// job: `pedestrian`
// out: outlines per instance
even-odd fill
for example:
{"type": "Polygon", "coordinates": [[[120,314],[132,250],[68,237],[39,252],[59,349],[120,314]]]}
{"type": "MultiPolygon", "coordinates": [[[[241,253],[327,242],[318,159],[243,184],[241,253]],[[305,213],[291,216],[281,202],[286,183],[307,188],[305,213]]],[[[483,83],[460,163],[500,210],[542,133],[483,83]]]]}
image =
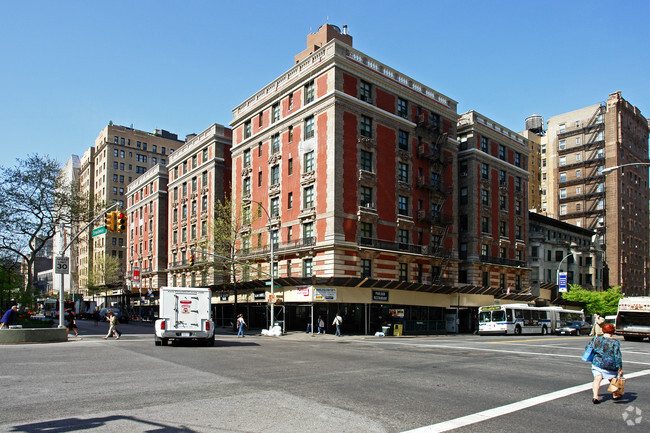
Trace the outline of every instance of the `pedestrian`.
{"type": "Polygon", "coordinates": [[[237,319],[238,335],[237,333],[238,338],[240,337],[244,337],[244,327],[248,327],[244,320],[243,315],[244,314],[239,314],[237,319]]]}
{"type": "Polygon", "coordinates": [[[332,324],[336,326],[336,330],[335,335],[340,337],[341,336],[340,327],[341,323],[342,325],[342,317],[337,313],[334,320],[332,324]]]}
{"type": "Polygon", "coordinates": [[[312,323],[312,316],[313,315],[309,314],[307,320],[307,324],[306,333],[308,334],[310,333],[312,328],[311,329],[312,323]]]}
{"type": "Polygon", "coordinates": [[[602,336],[603,334],[602,326],[606,323],[606,320],[597,311],[594,315],[593,326],[591,331],[589,335],[592,336],[602,336]]]}
{"type": "Polygon", "coordinates": [[[0,320],[0,329],[4,328],[8,328],[15,320],[17,316],[17,312],[18,308],[17,305],[14,305],[4,313],[4,314],[0,320]]]}
{"type": "Polygon", "coordinates": [[[109,329],[107,335],[103,338],[106,339],[113,333],[116,337],[116,339],[120,339],[121,335],[121,332],[117,330],[117,325],[119,325],[119,321],[117,317],[114,313],[113,311],[109,310],[106,317],[106,320],[109,321],[109,329]]]}
{"type": "MultiPolygon", "coordinates": [[[[609,322],[602,326],[603,335],[594,337],[588,345],[594,352],[591,369],[594,377],[592,387],[593,396],[592,400],[593,404],[600,404],[598,393],[602,379],[610,381],[617,376],[622,374],[622,357],[620,347],[620,342],[612,338],[616,327],[609,322]]],[[[620,399],[620,395],[613,394],[613,400],[620,399]]]]}
{"type": "Polygon", "coordinates": [[[321,334],[321,331],[324,335],[326,333],[325,330],[325,323],[320,314],[318,317],[317,325],[318,327],[318,334],[321,334]]]}
{"type": "Polygon", "coordinates": [[[72,330],[75,334],[75,336],[78,336],[79,334],[77,330],[77,327],[74,313],[71,309],[67,309],[64,318],[65,320],[67,333],[68,333],[72,330]]]}
{"type": "Polygon", "coordinates": [[[96,306],[93,312],[93,317],[94,325],[97,327],[100,320],[99,308],[97,307],[96,306]]]}

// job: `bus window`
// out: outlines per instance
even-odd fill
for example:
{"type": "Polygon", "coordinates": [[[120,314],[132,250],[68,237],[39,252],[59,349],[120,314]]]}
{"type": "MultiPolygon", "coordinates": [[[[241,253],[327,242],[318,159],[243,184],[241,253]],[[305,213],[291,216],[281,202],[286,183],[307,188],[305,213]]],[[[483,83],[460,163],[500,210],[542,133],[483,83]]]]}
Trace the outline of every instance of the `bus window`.
{"type": "Polygon", "coordinates": [[[511,309],[507,309],[506,312],[507,318],[507,322],[513,322],[513,310],[511,309]]]}
{"type": "Polygon", "coordinates": [[[492,312],[492,315],[493,321],[497,322],[501,322],[505,321],[505,314],[504,310],[496,310],[492,312]]]}
{"type": "Polygon", "coordinates": [[[540,312],[536,310],[533,310],[532,313],[532,324],[536,326],[539,325],[540,321],[540,312]]]}
{"type": "Polygon", "coordinates": [[[523,310],[524,320],[524,324],[528,326],[531,326],[532,324],[532,311],[528,310],[523,310]]]}
{"type": "Polygon", "coordinates": [[[521,310],[516,309],[517,310],[514,310],[516,320],[517,319],[523,319],[523,311],[521,310]]]}
{"type": "Polygon", "coordinates": [[[481,311],[479,319],[479,322],[482,322],[487,323],[492,321],[492,312],[490,311],[481,311]]]}

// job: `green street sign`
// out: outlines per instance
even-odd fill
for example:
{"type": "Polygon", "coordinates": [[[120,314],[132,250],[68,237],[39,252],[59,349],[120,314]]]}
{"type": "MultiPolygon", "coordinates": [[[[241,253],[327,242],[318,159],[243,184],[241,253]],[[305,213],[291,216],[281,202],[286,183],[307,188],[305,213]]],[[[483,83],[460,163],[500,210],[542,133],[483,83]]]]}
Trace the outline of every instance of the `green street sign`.
{"type": "Polygon", "coordinates": [[[99,227],[92,230],[92,237],[98,236],[106,233],[107,231],[106,225],[101,227],[99,227]]]}
{"type": "MultiPolygon", "coordinates": [[[[274,289],[278,289],[282,288],[282,286],[277,284],[274,284],[274,289]]],[[[271,286],[271,282],[270,281],[266,281],[268,282],[265,282],[266,287],[267,286],[271,286]]]]}

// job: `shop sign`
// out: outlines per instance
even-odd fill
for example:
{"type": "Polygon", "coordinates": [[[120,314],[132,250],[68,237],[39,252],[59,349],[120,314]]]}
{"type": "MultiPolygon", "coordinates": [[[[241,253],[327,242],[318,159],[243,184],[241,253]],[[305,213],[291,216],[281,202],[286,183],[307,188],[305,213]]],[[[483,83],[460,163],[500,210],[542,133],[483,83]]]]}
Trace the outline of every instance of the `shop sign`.
{"type": "Polygon", "coordinates": [[[296,286],[296,295],[297,297],[310,298],[312,286],[296,286]]]}
{"type": "Polygon", "coordinates": [[[314,295],[313,300],[320,301],[337,301],[337,288],[314,288],[314,295]]]}
{"type": "Polygon", "coordinates": [[[389,309],[389,316],[393,318],[404,318],[405,312],[405,310],[403,309],[389,309]]]}
{"type": "Polygon", "coordinates": [[[372,290],[372,299],[373,301],[382,302],[388,302],[389,300],[389,292],[386,290],[372,290]]]}
{"type": "Polygon", "coordinates": [[[221,292],[220,295],[220,301],[227,302],[229,298],[229,293],[227,292],[221,292]]]}
{"type": "Polygon", "coordinates": [[[266,292],[264,291],[255,291],[254,294],[254,301],[265,301],[266,299],[266,292]]]}

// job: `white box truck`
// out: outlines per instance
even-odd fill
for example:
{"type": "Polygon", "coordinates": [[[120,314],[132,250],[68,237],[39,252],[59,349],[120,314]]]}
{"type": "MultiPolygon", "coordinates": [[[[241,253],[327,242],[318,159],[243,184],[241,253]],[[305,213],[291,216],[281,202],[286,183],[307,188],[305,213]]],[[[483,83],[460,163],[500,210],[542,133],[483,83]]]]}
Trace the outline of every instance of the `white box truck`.
{"type": "Polygon", "coordinates": [[[618,311],[615,324],[616,330],[616,334],[623,336],[625,340],[640,341],[650,336],[650,297],[628,297],[619,299],[618,311]]]}
{"type": "Polygon", "coordinates": [[[159,317],[155,324],[155,345],[167,345],[170,340],[192,340],[202,342],[207,346],[212,346],[214,342],[214,325],[211,315],[211,289],[199,288],[165,287],[161,287],[159,293],[159,317]]]}

